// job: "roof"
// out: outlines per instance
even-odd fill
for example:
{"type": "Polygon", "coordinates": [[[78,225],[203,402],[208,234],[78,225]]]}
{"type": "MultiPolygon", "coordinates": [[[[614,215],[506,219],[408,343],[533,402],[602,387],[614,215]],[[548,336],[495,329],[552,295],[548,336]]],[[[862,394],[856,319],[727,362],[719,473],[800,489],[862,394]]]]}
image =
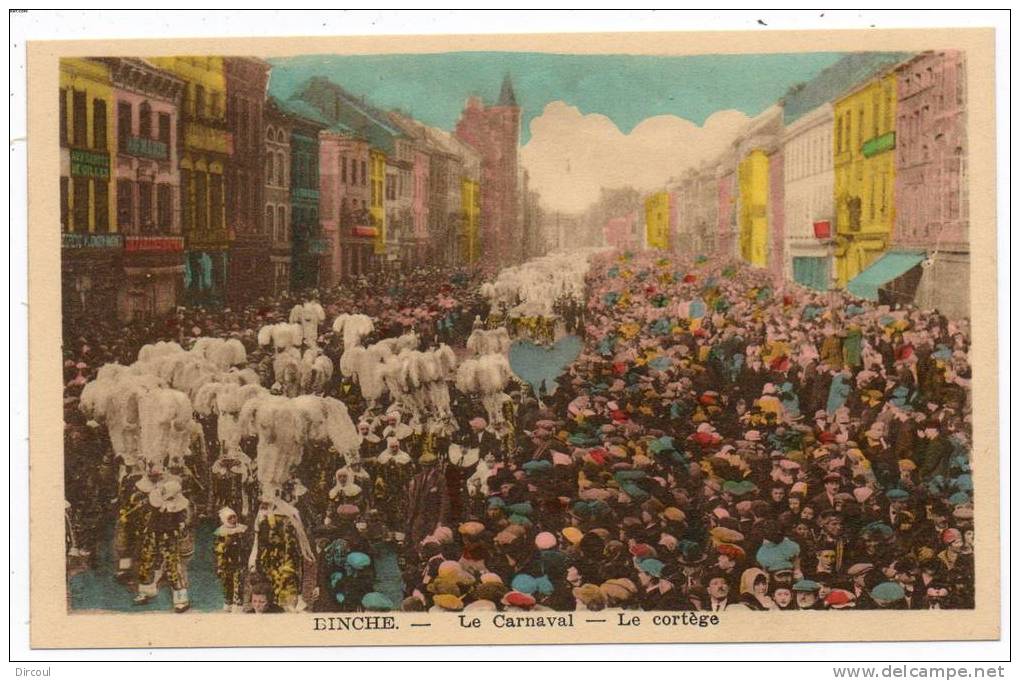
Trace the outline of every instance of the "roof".
{"type": "Polygon", "coordinates": [[[500,95],[498,102],[498,106],[516,107],[517,103],[511,79],[509,74],[506,74],[502,82],[500,95]]]}
{"type": "Polygon", "coordinates": [[[280,100],[275,97],[270,97],[269,102],[279,110],[283,115],[302,120],[307,123],[311,123],[318,127],[329,127],[330,123],[317,108],[300,99],[280,100]]]}
{"type": "Polygon", "coordinates": [[[782,99],[784,110],[783,121],[785,125],[789,125],[804,115],[825,103],[830,102],[874,75],[910,57],[912,53],[900,52],[862,52],[848,54],[829,67],[820,72],[815,78],[810,81],[793,86],[782,99]]]}

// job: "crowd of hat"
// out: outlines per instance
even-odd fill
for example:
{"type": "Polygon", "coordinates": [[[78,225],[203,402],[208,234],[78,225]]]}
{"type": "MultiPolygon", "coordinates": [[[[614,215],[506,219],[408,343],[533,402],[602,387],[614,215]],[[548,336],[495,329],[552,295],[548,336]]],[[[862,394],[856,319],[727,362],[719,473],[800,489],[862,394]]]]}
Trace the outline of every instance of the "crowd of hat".
{"type": "MultiPolygon", "coordinates": [[[[343,503],[332,516],[352,531],[322,548],[322,579],[343,597],[342,610],[560,610],[620,608],[655,610],[973,608],[974,580],[968,323],[927,310],[883,305],[789,285],[777,289],[765,273],[740,265],[649,254],[609,253],[594,257],[587,279],[583,351],[541,402],[521,385],[511,444],[487,455],[428,461],[446,472],[434,530],[402,549],[402,601],[373,587],[373,540],[409,529],[372,503],[373,479],[360,486],[366,493],[343,503]]],[[[475,315],[486,316],[476,279],[423,272],[323,294],[329,313],[354,310],[375,316],[380,335],[395,335],[427,318],[436,339],[463,347],[475,315]]],[[[83,339],[75,328],[65,346],[69,405],[94,366],[138,351],[131,344],[176,337],[180,329],[149,324],[129,333],[117,326],[83,339]]],[[[232,314],[189,310],[167,323],[193,325],[186,335],[236,335],[243,340],[289,308],[286,300],[232,314]]],[[[456,421],[477,434],[488,428],[482,407],[454,394],[456,421]]],[[[68,478],[68,500],[86,502],[92,477],[68,478]]],[[[422,447],[412,439],[394,448],[422,472],[422,447]]],[[[69,463],[85,447],[69,417],[69,463]]],[[[368,427],[388,445],[384,418],[368,427]]],[[[335,341],[327,331],[321,342],[328,352],[335,341]]]]}

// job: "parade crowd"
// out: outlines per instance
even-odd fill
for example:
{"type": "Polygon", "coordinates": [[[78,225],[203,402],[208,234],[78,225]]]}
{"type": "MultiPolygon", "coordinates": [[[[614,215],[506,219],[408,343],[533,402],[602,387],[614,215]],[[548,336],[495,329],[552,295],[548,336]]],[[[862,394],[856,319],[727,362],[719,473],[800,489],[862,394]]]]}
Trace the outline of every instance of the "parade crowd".
{"type": "Polygon", "coordinates": [[[65,328],[65,466],[69,562],[94,570],[101,542],[112,542],[117,577],[142,605],[167,584],[177,612],[188,610],[188,569],[200,524],[212,525],[215,568],[229,612],[492,611],[641,609],[668,611],[974,608],[974,549],[968,324],[924,309],[891,308],[838,293],[775,285],[764,272],[738,264],[645,253],[603,252],[543,261],[489,281],[480,272],[427,270],[373,279],[304,297],[262,302],[239,311],[188,309],[169,319],[134,325],[73,324],[65,328]],[[525,338],[550,345],[568,331],[584,338],[580,354],[559,377],[536,388],[515,378],[507,363],[508,339],[525,338]],[[260,330],[296,321],[296,339],[260,330]],[[210,366],[199,380],[187,372],[210,366]]]}

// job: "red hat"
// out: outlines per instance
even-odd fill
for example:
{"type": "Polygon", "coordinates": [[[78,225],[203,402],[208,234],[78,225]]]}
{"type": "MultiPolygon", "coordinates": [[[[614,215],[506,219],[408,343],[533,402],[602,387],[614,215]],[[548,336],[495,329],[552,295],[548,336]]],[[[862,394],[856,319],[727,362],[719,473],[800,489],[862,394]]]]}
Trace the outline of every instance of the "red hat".
{"type": "Polygon", "coordinates": [[[509,606],[525,608],[531,608],[536,604],[536,600],[530,595],[517,591],[509,591],[502,599],[502,604],[509,606]]]}
{"type": "Polygon", "coordinates": [[[654,549],[649,545],[642,543],[638,543],[631,546],[629,550],[632,556],[638,559],[656,555],[654,549]]]}
{"type": "Polygon", "coordinates": [[[850,592],[842,589],[834,589],[826,596],[825,601],[826,605],[837,608],[845,607],[853,602],[854,598],[850,592]]]}
{"type": "Polygon", "coordinates": [[[745,551],[740,547],[734,544],[727,543],[723,543],[716,546],[718,553],[729,557],[735,561],[742,561],[746,556],[745,551]]]}

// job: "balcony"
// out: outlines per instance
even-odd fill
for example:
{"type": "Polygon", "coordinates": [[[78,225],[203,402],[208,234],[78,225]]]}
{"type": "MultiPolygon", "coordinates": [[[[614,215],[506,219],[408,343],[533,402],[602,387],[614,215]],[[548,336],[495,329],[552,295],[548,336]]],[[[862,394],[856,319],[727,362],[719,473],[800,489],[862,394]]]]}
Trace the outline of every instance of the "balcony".
{"type": "Polygon", "coordinates": [[[323,255],[330,252],[330,242],[328,239],[316,238],[314,239],[309,239],[307,243],[307,252],[312,255],[323,255]]]}
{"type": "Polygon", "coordinates": [[[123,244],[122,235],[116,234],[75,233],[66,232],[61,235],[62,241],[61,245],[63,249],[76,250],[107,250],[120,249],[123,244]]]}
{"type": "Polygon", "coordinates": [[[198,122],[186,122],[184,130],[184,143],[186,148],[201,150],[232,156],[234,149],[232,134],[223,129],[215,128],[198,122]]]}
{"type": "Polygon", "coordinates": [[[182,236],[135,235],[126,235],[124,239],[124,251],[130,253],[169,253],[184,252],[184,240],[182,236]]]}
{"type": "Polygon", "coordinates": [[[129,136],[124,141],[120,148],[121,153],[125,153],[134,156],[156,160],[166,160],[169,158],[168,145],[162,141],[148,138],[129,136]]]}

